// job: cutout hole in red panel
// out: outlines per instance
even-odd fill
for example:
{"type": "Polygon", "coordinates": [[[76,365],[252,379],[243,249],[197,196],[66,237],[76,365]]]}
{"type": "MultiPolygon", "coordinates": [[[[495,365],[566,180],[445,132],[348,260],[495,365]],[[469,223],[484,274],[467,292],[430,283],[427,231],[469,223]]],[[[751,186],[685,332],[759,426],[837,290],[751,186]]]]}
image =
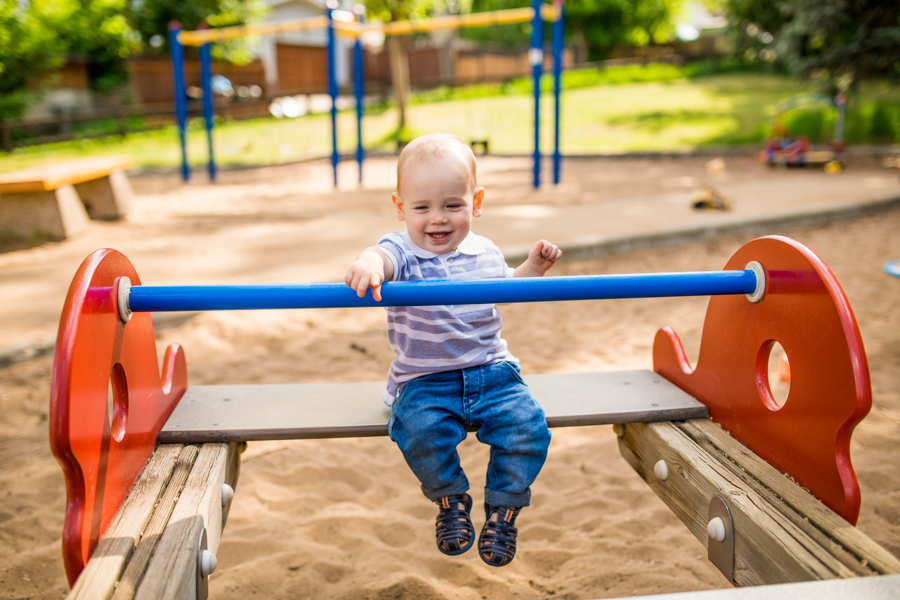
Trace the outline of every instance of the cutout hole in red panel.
{"type": "Polygon", "coordinates": [[[109,390],[108,408],[110,417],[110,429],[112,438],[117,442],[121,442],[125,434],[128,411],[128,389],[124,369],[121,364],[117,362],[113,366],[111,372],[109,390]]]}

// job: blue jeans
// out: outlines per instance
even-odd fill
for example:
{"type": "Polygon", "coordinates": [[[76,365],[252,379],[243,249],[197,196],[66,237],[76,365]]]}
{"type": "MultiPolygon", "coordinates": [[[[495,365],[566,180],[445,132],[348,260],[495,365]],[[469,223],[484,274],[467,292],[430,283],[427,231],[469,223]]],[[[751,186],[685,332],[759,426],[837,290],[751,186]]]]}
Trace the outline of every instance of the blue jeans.
{"type": "Polygon", "coordinates": [[[422,376],[403,383],[392,407],[388,434],[398,445],[411,469],[420,481],[423,493],[432,501],[448,495],[465,493],[469,488],[469,483],[461,467],[456,447],[467,435],[466,428],[477,429],[477,439],[491,448],[486,480],[485,501],[494,506],[518,507],[530,505],[530,486],[544,464],[550,439],[543,410],[532,397],[521,377],[518,365],[507,361],[422,376]]]}

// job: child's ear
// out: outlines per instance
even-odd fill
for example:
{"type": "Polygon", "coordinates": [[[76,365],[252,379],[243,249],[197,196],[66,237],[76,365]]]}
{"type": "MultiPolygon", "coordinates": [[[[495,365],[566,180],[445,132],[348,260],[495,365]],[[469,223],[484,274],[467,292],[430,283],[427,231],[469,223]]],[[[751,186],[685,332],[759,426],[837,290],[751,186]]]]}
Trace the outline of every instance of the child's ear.
{"type": "Polygon", "coordinates": [[[392,200],[394,204],[397,211],[397,215],[398,221],[405,221],[404,212],[404,208],[402,200],[398,193],[394,192],[392,195],[392,200]]]}
{"type": "Polygon", "coordinates": [[[476,189],[473,199],[473,213],[472,213],[474,217],[480,217],[483,211],[482,207],[484,198],[484,188],[480,187],[476,189]]]}

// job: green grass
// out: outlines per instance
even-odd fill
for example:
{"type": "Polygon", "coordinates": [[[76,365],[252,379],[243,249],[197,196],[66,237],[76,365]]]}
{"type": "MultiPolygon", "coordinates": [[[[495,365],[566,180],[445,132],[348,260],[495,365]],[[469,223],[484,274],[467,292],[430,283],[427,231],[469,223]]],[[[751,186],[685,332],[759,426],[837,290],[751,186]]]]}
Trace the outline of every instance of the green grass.
{"type": "MultiPolygon", "coordinates": [[[[687,151],[708,145],[759,144],[772,132],[778,101],[816,89],[815,84],[778,75],[755,73],[710,73],[701,68],[650,65],[565,72],[561,143],[563,153],[613,153],[635,151],[687,151]]],[[[465,139],[489,139],[492,153],[526,153],[531,151],[533,107],[528,79],[508,83],[437,89],[417,94],[410,101],[405,139],[434,130],[454,133],[465,139]]],[[[215,153],[220,166],[277,164],[330,153],[330,120],[327,114],[289,120],[269,118],[222,123],[215,129],[215,153]]],[[[17,149],[9,154],[0,154],[0,172],[73,157],[126,153],[132,155],[138,167],[175,167],[181,158],[175,127],[158,130],[91,140],[86,139],[17,149]]],[[[900,143],[900,98],[896,88],[880,82],[864,86],[858,96],[850,99],[846,137],[849,143],[900,143]]],[[[392,105],[369,108],[363,127],[366,148],[392,150],[397,118],[392,105]]],[[[833,113],[794,111],[786,121],[791,132],[807,134],[814,141],[828,141],[833,123],[833,113]]],[[[199,167],[206,162],[206,137],[200,120],[193,120],[188,130],[188,151],[192,164],[199,167]]],[[[355,113],[346,111],[339,114],[339,147],[344,154],[355,152],[355,113]]],[[[551,151],[553,106],[551,94],[542,97],[542,147],[551,151]]],[[[550,86],[546,78],[541,88],[550,86]]]]}

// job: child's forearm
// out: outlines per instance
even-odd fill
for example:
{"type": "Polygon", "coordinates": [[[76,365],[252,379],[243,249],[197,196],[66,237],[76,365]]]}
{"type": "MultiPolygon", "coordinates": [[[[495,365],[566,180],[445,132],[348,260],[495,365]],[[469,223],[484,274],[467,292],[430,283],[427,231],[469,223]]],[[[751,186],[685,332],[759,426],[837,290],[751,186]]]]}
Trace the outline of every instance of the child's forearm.
{"type": "Polygon", "coordinates": [[[534,266],[527,261],[514,270],[513,277],[541,277],[546,273],[546,269],[542,270],[534,266]]]}

